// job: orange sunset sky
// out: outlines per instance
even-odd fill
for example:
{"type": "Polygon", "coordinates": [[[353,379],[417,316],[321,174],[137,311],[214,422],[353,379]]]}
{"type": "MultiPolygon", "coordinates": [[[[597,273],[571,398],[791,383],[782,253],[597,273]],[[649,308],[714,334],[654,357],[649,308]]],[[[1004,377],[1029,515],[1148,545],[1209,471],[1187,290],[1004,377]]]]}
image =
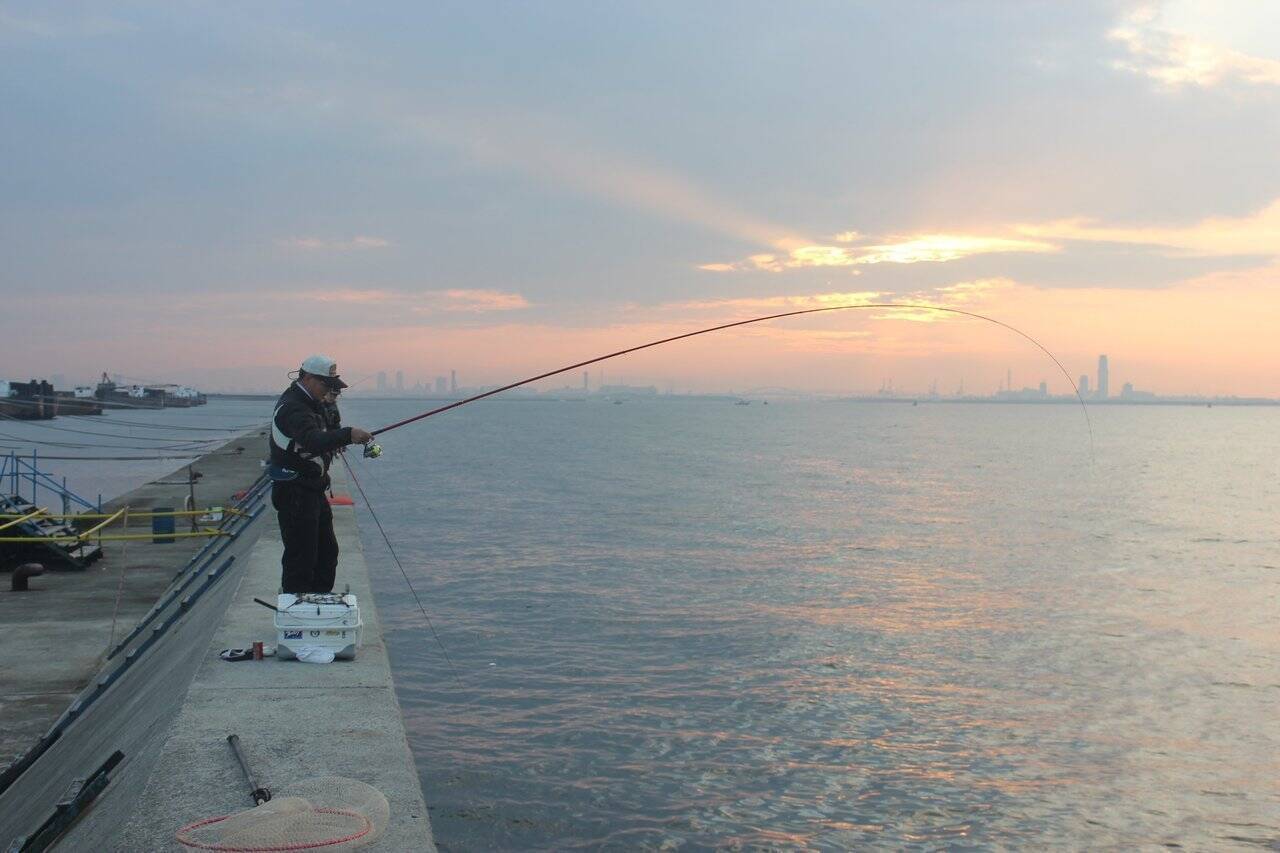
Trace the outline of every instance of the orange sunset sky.
{"type": "MultiPolygon", "coordinates": [[[[974,3],[404,4],[364,7],[7,4],[1,14],[0,240],[4,379],[59,375],[86,382],[105,369],[137,380],[190,382],[208,390],[275,390],[306,353],[330,353],[348,378],[402,369],[409,384],[456,369],[464,385],[495,384],[654,338],[760,314],[833,304],[910,301],[985,313],[1035,336],[1076,375],[1093,372],[1099,352],[1112,358],[1112,381],[1162,393],[1280,395],[1280,4],[1249,1],[974,3]]],[[[704,392],[777,386],[825,392],[926,389],[991,393],[1011,369],[1015,384],[1071,390],[1051,362],[1025,340],[989,324],[949,315],[863,310],[787,320],[673,345],[605,365],[605,380],[704,392]]]]}

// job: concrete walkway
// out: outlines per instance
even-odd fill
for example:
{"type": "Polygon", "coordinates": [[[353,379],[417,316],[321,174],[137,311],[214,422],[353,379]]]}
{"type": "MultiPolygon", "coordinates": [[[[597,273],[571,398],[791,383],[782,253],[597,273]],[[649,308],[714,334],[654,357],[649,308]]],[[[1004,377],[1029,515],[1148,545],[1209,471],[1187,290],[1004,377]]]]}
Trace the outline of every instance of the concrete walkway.
{"type": "MultiPolygon", "coordinates": [[[[141,795],[128,805],[132,816],[109,850],[183,850],[172,838],[176,828],[199,819],[239,811],[252,805],[242,776],[226,742],[227,735],[237,733],[258,780],[278,795],[288,795],[290,782],[320,775],[340,775],[364,781],[382,791],[391,805],[391,823],[385,836],[369,850],[400,851],[435,851],[430,825],[413,759],[408,746],[352,507],[334,507],[335,528],[341,551],[337,589],[349,586],[360,599],[364,642],[355,661],[338,661],[325,665],[273,660],[226,663],[217,656],[222,648],[247,647],[254,639],[274,644],[273,612],[252,602],[254,596],[273,602],[279,585],[281,545],[274,517],[266,519],[259,539],[248,556],[242,579],[205,655],[141,795]]],[[[334,471],[336,491],[345,491],[339,464],[334,471]]]]}
{"type": "MultiPolygon", "coordinates": [[[[9,592],[7,575],[0,586],[0,633],[6,638],[5,663],[0,672],[0,766],[7,766],[33,745],[100,669],[113,642],[121,639],[151,608],[187,560],[207,542],[200,538],[180,538],[170,543],[154,544],[150,540],[103,543],[104,558],[83,571],[54,568],[32,580],[30,592],[9,592]]],[[[250,486],[262,471],[260,463],[267,440],[265,430],[256,430],[237,437],[195,461],[191,467],[201,475],[194,489],[198,507],[230,504],[235,493],[250,486]]],[[[189,491],[186,466],[111,501],[103,507],[109,513],[126,505],[139,512],[161,505],[181,509],[189,491]]],[[[134,519],[128,533],[150,531],[151,519],[134,519]]],[[[107,532],[125,532],[118,524],[107,532]]],[[[186,519],[180,519],[178,529],[185,530],[186,519]]]]}

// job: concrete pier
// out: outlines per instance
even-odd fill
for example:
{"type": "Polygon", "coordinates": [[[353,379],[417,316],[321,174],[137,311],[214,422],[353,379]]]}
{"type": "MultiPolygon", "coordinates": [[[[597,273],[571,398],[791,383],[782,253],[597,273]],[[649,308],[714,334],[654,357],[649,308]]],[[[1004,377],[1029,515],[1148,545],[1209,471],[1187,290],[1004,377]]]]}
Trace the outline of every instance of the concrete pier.
{"type": "MultiPolygon", "coordinates": [[[[357,659],[321,665],[273,660],[226,663],[217,656],[222,648],[247,646],[255,639],[275,644],[271,611],[251,602],[255,596],[273,602],[279,583],[281,545],[267,491],[249,498],[253,515],[240,522],[234,537],[189,559],[195,546],[144,545],[128,561],[129,594],[122,600],[114,634],[118,640],[159,601],[164,607],[146,627],[120,654],[104,662],[117,586],[111,553],[99,572],[45,575],[32,583],[53,580],[43,599],[6,595],[0,613],[13,639],[26,634],[4,674],[5,714],[17,709],[26,714],[24,735],[42,734],[56,716],[59,736],[0,796],[0,846],[38,827],[73,779],[85,777],[117,748],[126,755],[104,792],[57,843],[56,850],[180,850],[173,833],[184,824],[252,806],[225,737],[237,732],[260,783],[285,796],[292,781],[337,774],[369,783],[386,794],[392,810],[388,832],[369,850],[435,851],[429,821],[396,698],[352,507],[333,507],[341,553],[337,582],[359,595],[365,636],[357,659]]],[[[229,444],[251,448],[224,458],[237,460],[224,486],[230,496],[258,477],[261,435],[250,435],[229,444]]],[[[127,497],[132,505],[181,505],[168,484],[184,478],[182,470],[127,497]]],[[[222,463],[216,453],[197,462],[206,494],[213,494],[212,466],[222,463]]],[[[19,748],[31,746],[26,736],[11,740],[19,748]]],[[[340,471],[335,469],[335,490],[344,491],[340,471]]]]}
{"type": "MultiPolygon", "coordinates": [[[[289,782],[322,775],[342,775],[374,786],[388,798],[392,814],[387,832],[370,850],[431,851],[435,849],[423,794],[407,742],[352,507],[334,506],[334,525],[341,552],[337,588],[349,585],[360,601],[364,640],[355,660],[320,665],[273,659],[227,663],[217,656],[221,649],[247,647],[254,639],[274,644],[273,612],[253,602],[254,596],[273,603],[279,586],[281,544],[277,528],[269,519],[249,557],[244,576],[204,658],[145,790],[133,805],[134,814],[112,848],[121,851],[183,849],[172,842],[174,829],[203,818],[238,811],[252,806],[243,777],[226,742],[227,734],[238,733],[254,774],[277,795],[288,795],[289,782]]],[[[339,464],[334,471],[335,491],[344,490],[339,464]]]]}
{"type": "MultiPolygon", "coordinates": [[[[0,768],[9,764],[34,744],[103,665],[108,650],[149,611],[183,565],[207,540],[181,537],[170,543],[154,544],[150,540],[103,543],[104,558],[83,571],[54,569],[32,580],[30,592],[9,592],[7,575],[0,578],[0,631],[6,639],[5,665],[0,670],[0,768]]],[[[248,488],[261,473],[260,461],[266,441],[265,430],[245,433],[197,460],[189,467],[200,474],[194,489],[198,507],[230,504],[234,494],[248,488]]],[[[165,506],[181,510],[192,489],[188,486],[187,466],[105,503],[104,510],[112,513],[126,505],[138,511],[165,506]]],[[[129,533],[149,532],[151,519],[139,519],[130,524],[129,533]]],[[[125,532],[117,524],[107,532],[125,532]]],[[[185,530],[184,518],[177,529],[185,530]]]]}

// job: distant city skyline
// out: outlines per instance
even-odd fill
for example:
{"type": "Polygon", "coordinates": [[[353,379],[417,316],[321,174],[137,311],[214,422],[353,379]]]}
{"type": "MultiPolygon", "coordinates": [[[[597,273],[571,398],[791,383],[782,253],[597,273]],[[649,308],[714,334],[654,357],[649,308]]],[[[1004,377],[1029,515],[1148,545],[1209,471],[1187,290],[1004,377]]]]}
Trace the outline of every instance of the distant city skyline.
{"type": "MultiPolygon", "coordinates": [[[[1007,365],[985,392],[980,378],[962,375],[952,378],[949,383],[935,376],[924,383],[899,384],[894,376],[883,377],[876,386],[814,387],[784,382],[771,382],[760,376],[754,385],[749,381],[719,387],[692,382],[668,375],[625,379],[639,376],[622,370],[605,387],[603,371],[596,381],[595,388],[628,386],[670,389],[678,393],[733,394],[735,389],[772,387],[802,393],[821,395],[896,396],[904,397],[1045,398],[1078,393],[1087,400],[1149,400],[1159,398],[1207,398],[1222,397],[1269,398],[1264,394],[1221,395],[1194,389],[1161,389],[1158,393],[1145,387],[1140,377],[1125,377],[1120,394],[1110,393],[1111,361],[1107,353],[1096,356],[1095,377],[1085,372],[1078,377],[1074,390],[1052,363],[1033,383],[1015,387],[1014,369],[1007,365]]],[[[511,376],[467,386],[458,385],[458,371],[450,368],[448,376],[434,374],[435,370],[392,367],[360,375],[343,373],[354,387],[345,392],[349,396],[408,394],[413,395],[457,395],[460,390],[495,387],[522,377],[511,376]],[[363,383],[373,377],[372,386],[363,383]]],[[[270,393],[278,389],[275,384],[255,385],[211,385],[199,389],[216,393],[270,393]]],[[[50,378],[61,391],[76,385],[94,385],[98,379],[71,373],[72,380],[59,373],[50,378]]],[[[574,389],[570,372],[539,382],[535,390],[574,389]]],[[[164,384],[158,379],[113,373],[115,381],[142,384],[164,384]]],[[[591,371],[581,371],[579,391],[587,392],[592,389],[591,371]]],[[[24,381],[28,376],[0,376],[0,380],[24,381]]]]}

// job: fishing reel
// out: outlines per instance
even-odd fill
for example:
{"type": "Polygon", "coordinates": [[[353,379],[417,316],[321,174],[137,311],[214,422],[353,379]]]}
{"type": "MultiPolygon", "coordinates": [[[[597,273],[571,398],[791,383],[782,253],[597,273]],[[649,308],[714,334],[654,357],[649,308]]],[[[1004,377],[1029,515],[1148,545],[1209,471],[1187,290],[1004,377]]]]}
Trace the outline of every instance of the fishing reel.
{"type": "Polygon", "coordinates": [[[380,445],[372,442],[371,442],[363,446],[363,458],[375,459],[381,456],[383,451],[380,445]]]}

